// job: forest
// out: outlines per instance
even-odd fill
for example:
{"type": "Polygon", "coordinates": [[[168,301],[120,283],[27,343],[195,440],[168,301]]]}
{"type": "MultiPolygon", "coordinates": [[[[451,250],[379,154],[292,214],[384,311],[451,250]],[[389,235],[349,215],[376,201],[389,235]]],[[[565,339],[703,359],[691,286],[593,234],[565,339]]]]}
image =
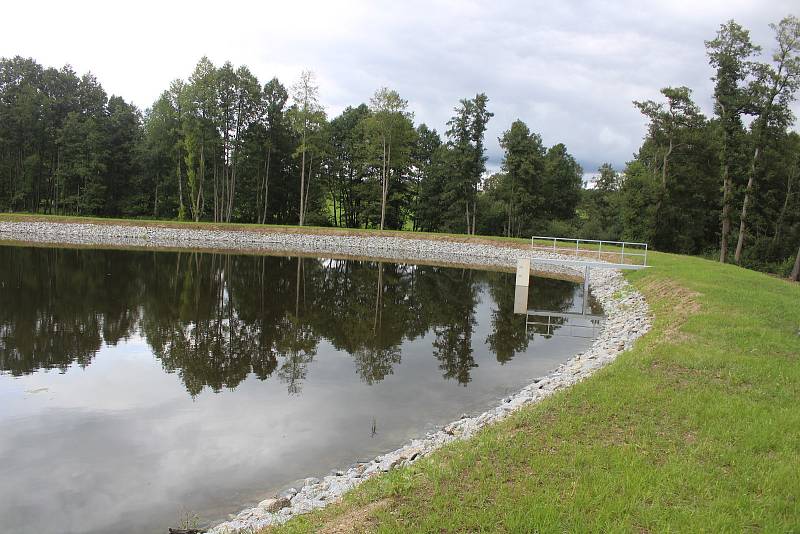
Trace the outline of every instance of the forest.
{"type": "Polygon", "coordinates": [[[504,155],[499,173],[486,172],[485,130],[493,116],[486,93],[457,101],[443,134],[416,120],[406,101],[392,88],[379,88],[368,102],[348,107],[332,118],[327,115],[313,71],[304,71],[289,87],[274,77],[263,84],[246,66],[216,65],[203,56],[187,79],[175,79],[144,112],[119,96],[108,95],[93,74],[78,75],[70,66],[52,69],[26,57],[0,58],[0,211],[51,214],[408,230],[522,237],[541,235],[645,241],[657,250],[700,255],[797,278],[800,265],[800,141],[791,109],[800,83],[800,20],[791,15],[771,26],[775,41],[764,49],[751,41],[749,31],[732,20],[721,25],[716,35],[705,43],[713,92],[713,115],[704,115],[688,87],[664,87],[658,100],[634,101],[648,127],[641,146],[621,170],[604,163],[588,188],[583,181],[584,171],[564,144],[545,146],[542,136],[521,120],[514,121],[499,139],[504,155]]]}

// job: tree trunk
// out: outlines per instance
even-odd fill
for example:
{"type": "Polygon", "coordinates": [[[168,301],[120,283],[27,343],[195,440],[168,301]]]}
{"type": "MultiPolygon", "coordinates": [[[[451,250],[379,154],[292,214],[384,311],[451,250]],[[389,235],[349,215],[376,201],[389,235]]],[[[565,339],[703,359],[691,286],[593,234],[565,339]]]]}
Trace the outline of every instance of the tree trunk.
{"type": "Polygon", "coordinates": [[[382,300],[383,270],[383,262],[379,262],[378,269],[378,277],[376,294],[375,309],[373,327],[373,334],[377,333],[378,326],[380,325],[380,319],[382,308],[381,304],[382,300]]]}
{"type": "MultiPolygon", "coordinates": [[[[383,194],[383,204],[382,221],[385,217],[386,206],[388,201],[388,192],[390,183],[391,175],[391,138],[387,148],[386,172],[386,176],[383,194]]],[[[382,230],[384,225],[382,222],[382,230]]]]}
{"type": "Polygon", "coordinates": [[[180,152],[178,149],[177,166],[176,172],[178,184],[179,196],[179,220],[185,219],[185,208],[183,199],[182,188],[182,180],[181,165],[180,161],[181,159],[180,152]]]}
{"type": "Polygon", "coordinates": [[[219,185],[218,168],[216,164],[214,165],[213,176],[213,218],[214,222],[219,222],[219,207],[220,203],[219,201],[220,189],[219,185]]]}
{"type": "Polygon", "coordinates": [[[752,189],[754,181],[756,164],[760,151],[759,147],[756,147],[753,156],[751,163],[750,174],[747,185],[740,220],[740,226],[736,249],[735,252],[735,263],[740,264],[744,238],[746,231],[746,223],[747,211],[752,193],[752,189]]]}
{"type": "Polygon", "coordinates": [[[303,227],[304,221],[303,205],[304,201],[305,175],[305,156],[306,152],[305,141],[306,135],[304,130],[302,144],[301,171],[300,197],[299,214],[299,225],[303,227]]]}
{"type": "Polygon", "coordinates": [[[793,269],[790,275],[790,279],[796,282],[800,280],[800,247],[798,251],[793,269]]]}
{"type": "Polygon", "coordinates": [[[195,207],[195,211],[194,216],[195,222],[199,222],[200,218],[200,201],[202,193],[205,172],[204,145],[205,144],[201,143],[201,153],[200,158],[199,177],[197,185],[197,192],[196,199],[194,203],[195,207]]]}
{"type": "MultiPolygon", "coordinates": [[[[477,200],[473,200],[472,220],[471,235],[475,235],[476,220],[477,204],[477,200]]],[[[477,197],[477,192],[476,194],[476,199],[477,197]]]]}
{"type": "Polygon", "coordinates": [[[268,152],[265,171],[265,179],[264,206],[263,215],[262,219],[261,224],[265,224],[267,219],[268,202],[269,182],[269,174],[271,155],[271,148],[268,152]]]}
{"type": "Polygon", "coordinates": [[[796,167],[793,167],[789,176],[787,179],[787,190],[783,205],[775,224],[775,231],[771,245],[773,249],[779,243],[784,218],[787,210],[792,193],[794,178],[796,167]]]}
{"type": "Polygon", "coordinates": [[[226,222],[230,223],[232,219],[232,211],[234,203],[235,194],[236,178],[236,173],[237,167],[235,155],[233,158],[232,167],[230,175],[230,185],[228,189],[228,193],[229,195],[227,209],[226,222]]]}
{"type": "Polygon", "coordinates": [[[307,183],[305,189],[305,197],[302,203],[302,210],[303,220],[305,221],[306,212],[307,210],[308,198],[310,190],[311,180],[312,176],[313,160],[313,153],[312,153],[309,164],[308,173],[308,178],[307,183]]]}
{"type": "Polygon", "coordinates": [[[156,181],[154,195],[154,209],[153,214],[154,218],[158,219],[158,181],[156,181]]]}
{"type": "Polygon", "coordinates": [[[469,235],[470,231],[470,217],[469,202],[468,195],[466,199],[465,197],[465,205],[466,227],[466,234],[469,235]]]}
{"type": "Polygon", "coordinates": [[[381,215],[380,228],[381,232],[384,228],[385,220],[385,209],[387,185],[387,145],[385,135],[383,138],[383,153],[382,176],[382,180],[381,187],[382,185],[381,198],[381,215]]]}
{"type": "Polygon", "coordinates": [[[724,165],[723,175],[723,189],[724,187],[723,196],[722,221],[720,252],[720,262],[725,263],[727,259],[728,238],[730,231],[730,215],[732,187],[728,164],[724,165]]]}
{"type": "Polygon", "coordinates": [[[668,166],[669,158],[673,150],[673,141],[670,137],[668,150],[664,154],[662,165],[662,189],[666,191],[666,186],[667,170],[668,166]]]}

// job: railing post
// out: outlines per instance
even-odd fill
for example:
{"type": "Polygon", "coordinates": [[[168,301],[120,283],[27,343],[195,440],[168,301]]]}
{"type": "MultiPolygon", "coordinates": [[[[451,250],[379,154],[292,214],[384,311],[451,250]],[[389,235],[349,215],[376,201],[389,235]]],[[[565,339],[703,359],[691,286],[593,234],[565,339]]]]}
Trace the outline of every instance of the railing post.
{"type": "Polygon", "coordinates": [[[576,239],[576,245],[575,252],[575,256],[578,257],[579,247],[579,241],[580,240],[576,239]]]}
{"type": "Polygon", "coordinates": [[[643,264],[646,268],[647,264],[647,257],[648,247],[647,243],[645,243],[644,260],[644,264],[643,264]]]}
{"type": "Polygon", "coordinates": [[[598,251],[598,260],[600,260],[603,258],[601,257],[602,251],[602,247],[603,241],[600,241],[598,251]]]}
{"type": "Polygon", "coordinates": [[[620,263],[623,264],[625,263],[624,259],[625,249],[625,242],[622,242],[621,261],[620,263]]]}
{"type": "Polygon", "coordinates": [[[556,251],[556,238],[553,238],[553,253],[557,252],[556,251]]]}

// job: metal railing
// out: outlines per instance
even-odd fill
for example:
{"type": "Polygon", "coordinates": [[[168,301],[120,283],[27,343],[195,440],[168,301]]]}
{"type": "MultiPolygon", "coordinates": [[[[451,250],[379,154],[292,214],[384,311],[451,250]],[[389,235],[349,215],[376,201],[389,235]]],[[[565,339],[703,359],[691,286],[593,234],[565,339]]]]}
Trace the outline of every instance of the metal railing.
{"type": "Polygon", "coordinates": [[[614,263],[647,266],[648,243],[565,238],[542,236],[532,236],[531,241],[531,250],[540,250],[565,255],[571,255],[577,257],[589,258],[606,261],[610,260],[614,263]]]}

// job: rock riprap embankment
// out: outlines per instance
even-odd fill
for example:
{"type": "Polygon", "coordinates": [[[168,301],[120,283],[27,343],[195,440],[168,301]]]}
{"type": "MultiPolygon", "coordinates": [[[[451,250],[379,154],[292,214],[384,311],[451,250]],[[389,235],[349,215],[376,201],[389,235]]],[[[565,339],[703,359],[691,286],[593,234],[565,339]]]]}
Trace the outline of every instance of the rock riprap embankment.
{"type": "MultiPolygon", "coordinates": [[[[239,513],[208,531],[213,534],[229,534],[253,531],[266,526],[283,523],[292,517],[325,506],[365,480],[394,468],[410,464],[451,442],[470,438],[483,427],[503,419],[523,406],[536,402],[587,377],[614,359],[650,328],[649,310],[643,297],[630,286],[619,271],[610,269],[591,269],[590,286],[595,298],[604,310],[605,319],[590,349],[572,358],[547,375],[537,379],[514,395],[504,398],[497,407],[478,415],[466,416],[407,444],[398,449],[321,478],[306,478],[299,489],[292,488],[239,513]]],[[[0,226],[0,238],[40,243],[156,247],[189,247],[240,250],[244,249],[325,254],[360,254],[400,261],[429,260],[486,266],[513,267],[524,250],[483,244],[404,238],[208,230],[152,227],[32,222],[2,222],[0,226]]],[[[536,263],[536,258],[560,258],[555,254],[537,252],[530,257],[536,269],[575,275],[575,270],[567,267],[536,263]]]]}
{"type": "MultiPolygon", "coordinates": [[[[15,240],[32,243],[157,248],[203,248],[223,250],[245,250],[326,255],[333,254],[365,255],[387,260],[408,261],[420,260],[504,267],[513,267],[522,250],[485,244],[386,236],[366,236],[310,233],[258,232],[243,230],[214,230],[208,229],[99,224],[56,223],[46,222],[0,222],[0,239],[15,240]]],[[[536,267],[546,271],[576,274],[574,270],[542,264],[536,267]]],[[[536,257],[559,258],[559,255],[543,253],[536,257]]]]}

